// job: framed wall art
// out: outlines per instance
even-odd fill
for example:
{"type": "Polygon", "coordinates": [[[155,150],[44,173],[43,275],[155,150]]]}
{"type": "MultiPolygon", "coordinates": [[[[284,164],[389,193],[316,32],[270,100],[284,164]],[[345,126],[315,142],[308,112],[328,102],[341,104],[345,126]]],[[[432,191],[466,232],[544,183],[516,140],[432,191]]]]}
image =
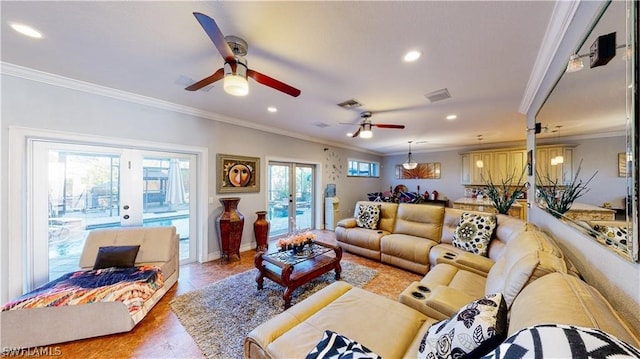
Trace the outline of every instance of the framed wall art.
{"type": "Polygon", "coordinates": [[[630,173],[627,161],[627,157],[626,153],[622,152],[618,154],[618,176],[621,177],[626,177],[630,176],[630,173]]]}
{"type": "Polygon", "coordinates": [[[432,163],[419,163],[415,169],[404,169],[402,165],[396,165],[396,178],[401,179],[439,179],[441,167],[439,162],[432,163]]]}
{"type": "Polygon", "coordinates": [[[216,180],[218,193],[229,193],[256,192],[260,192],[260,158],[256,157],[251,157],[223,154],[217,154],[217,176],[216,180]]]}

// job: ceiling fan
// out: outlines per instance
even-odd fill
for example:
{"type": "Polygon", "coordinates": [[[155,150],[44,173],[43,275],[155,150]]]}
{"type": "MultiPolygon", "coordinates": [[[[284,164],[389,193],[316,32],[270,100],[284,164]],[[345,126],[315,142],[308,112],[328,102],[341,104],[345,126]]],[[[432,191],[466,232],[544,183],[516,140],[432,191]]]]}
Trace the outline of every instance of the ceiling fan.
{"type": "Polygon", "coordinates": [[[211,75],[185,88],[185,90],[191,91],[195,91],[215,82],[223,79],[225,92],[238,96],[242,96],[247,95],[249,90],[247,77],[250,77],[259,83],[277,90],[294,97],[300,96],[301,91],[291,86],[247,67],[247,61],[243,56],[247,55],[248,46],[245,40],[238,37],[232,36],[224,36],[214,20],[210,17],[201,13],[195,12],[193,14],[209,37],[225,61],[224,66],[211,75]]]}
{"type": "Polygon", "coordinates": [[[372,115],[372,111],[366,111],[359,114],[362,119],[356,132],[351,135],[351,137],[372,138],[372,133],[371,128],[373,127],[395,129],[404,129],[405,127],[404,125],[386,124],[380,124],[372,123],[370,119],[372,115]]]}

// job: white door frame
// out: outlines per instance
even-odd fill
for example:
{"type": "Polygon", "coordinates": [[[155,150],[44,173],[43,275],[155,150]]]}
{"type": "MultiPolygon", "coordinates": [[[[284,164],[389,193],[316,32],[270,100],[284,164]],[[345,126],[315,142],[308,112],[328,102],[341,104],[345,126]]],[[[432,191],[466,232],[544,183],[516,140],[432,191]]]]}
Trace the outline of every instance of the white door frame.
{"type": "MultiPolygon", "coordinates": [[[[322,162],[310,161],[307,159],[273,156],[265,156],[266,168],[270,162],[298,163],[302,164],[315,166],[314,172],[315,176],[314,180],[315,186],[314,190],[315,202],[315,229],[324,229],[323,225],[324,221],[323,216],[324,190],[322,187],[322,162]]],[[[262,188],[268,188],[268,176],[264,175],[261,184],[262,188]]],[[[268,195],[265,195],[265,208],[269,208],[268,195]]]]}
{"type": "Polygon", "coordinates": [[[34,140],[64,142],[89,145],[100,145],[116,147],[133,148],[141,150],[164,151],[193,154],[197,159],[197,192],[194,198],[197,202],[196,211],[192,217],[196,222],[196,231],[192,235],[196,238],[198,249],[197,261],[202,262],[208,261],[208,225],[207,221],[208,209],[208,149],[204,147],[190,146],[156,142],[106,137],[50,130],[11,126],[9,130],[8,179],[8,208],[12,209],[8,214],[8,235],[7,252],[3,258],[8,260],[8,273],[7,294],[9,298],[17,297],[27,291],[29,283],[33,283],[33,273],[29,269],[28,254],[33,252],[32,234],[27,223],[32,216],[30,203],[32,194],[28,192],[31,180],[26,174],[31,172],[27,167],[27,160],[31,156],[29,142],[34,140]]]}

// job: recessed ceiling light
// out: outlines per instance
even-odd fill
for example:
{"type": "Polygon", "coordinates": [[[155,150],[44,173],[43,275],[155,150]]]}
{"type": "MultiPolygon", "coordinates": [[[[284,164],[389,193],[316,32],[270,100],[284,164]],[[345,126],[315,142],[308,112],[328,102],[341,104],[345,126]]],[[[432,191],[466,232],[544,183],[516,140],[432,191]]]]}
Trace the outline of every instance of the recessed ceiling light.
{"type": "Polygon", "coordinates": [[[278,111],[279,110],[275,107],[271,106],[267,108],[268,111],[272,113],[274,113],[278,111]]]}
{"type": "Polygon", "coordinates": [[[446,119],[449,120],[453,120],[457,118],[457,115],[453,114],[446,116],[446,119]]]}
{"type": "Polygon", "coordinates": [[[42,34],[40,32],[29,26],[17,23],[12,23],[13,24],[10,24],[11,28],[20,33],[27,36],[34,38],[42,38],[42,34]]]}
{"type": "Polygon", "coordinates": [[[348,137],[352,137],[353,135],[354,134],[350,132],[345,135],[348,137]]]}
{"type": "Polygon", "coordinates": [[[417,50],[413,50],[408,52],[404,55],[403,60],[406,62],[412,62],[418,60],[421,56],[421,52],[417,50]]]}

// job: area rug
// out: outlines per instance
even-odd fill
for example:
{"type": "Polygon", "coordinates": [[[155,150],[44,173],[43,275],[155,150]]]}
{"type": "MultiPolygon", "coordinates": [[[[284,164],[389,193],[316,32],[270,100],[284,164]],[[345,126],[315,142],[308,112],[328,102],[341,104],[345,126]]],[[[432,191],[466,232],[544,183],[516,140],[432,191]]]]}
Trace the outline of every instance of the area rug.
{"type": "MultiPolygon", "coordinates": [[[[213,359],[231,359],[243,357],[243,344],[245,336],[258,325],[283,311],[284,303],[282,297],[284,288],[265,278],[263,290],[257,290],[255,279],[258,272],[257,269],[251,269],[200,289],[183,294],[171,301],[171,307],[188,333],[192,336],[206,358],[213,359]]],[[[377,275],[377,271],[348,261],[341,261],[342,270],[341,279],[355,286],[363,286],[377,275]]],[[[335,272],[331,271],[294,291],[292,297],[292,306],[335,281],[335,272]]]]}

